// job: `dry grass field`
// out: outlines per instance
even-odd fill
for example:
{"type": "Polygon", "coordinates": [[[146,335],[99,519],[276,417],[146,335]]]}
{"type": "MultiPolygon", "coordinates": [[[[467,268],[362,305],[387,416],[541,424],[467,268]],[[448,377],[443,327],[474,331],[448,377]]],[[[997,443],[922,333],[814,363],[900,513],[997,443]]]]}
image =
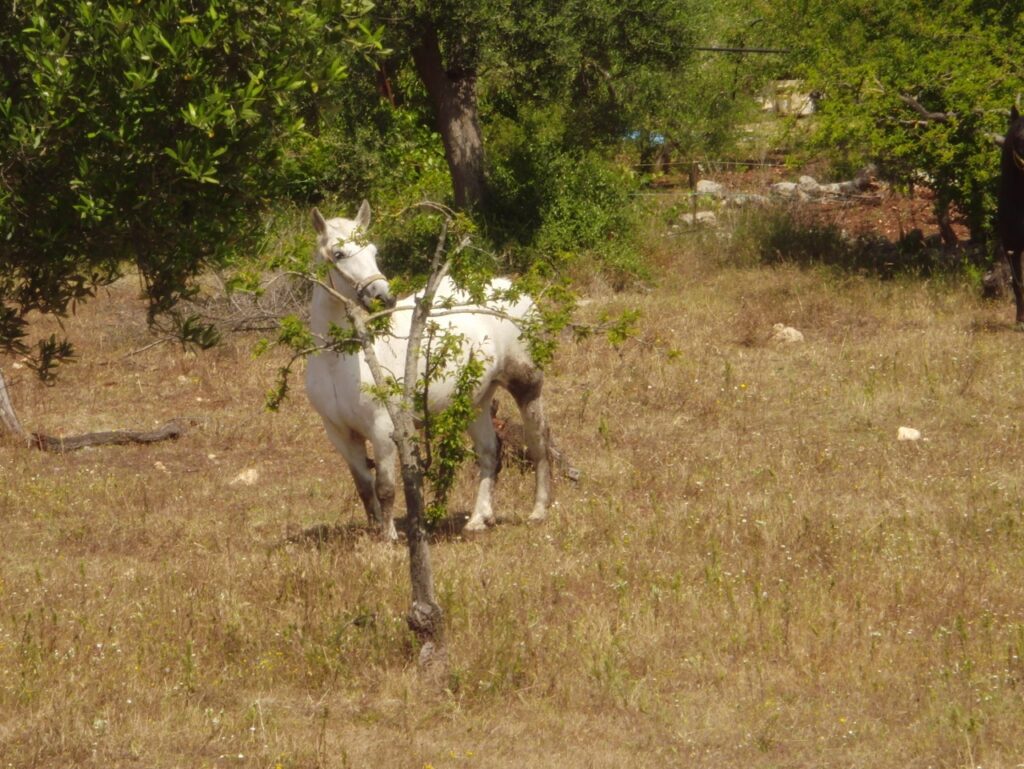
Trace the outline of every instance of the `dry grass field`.
{"type": "MultiPolygon", "coordinates": [[[[404,616],[408,601],[405,551],[368,538],[353,485],[298,386],[280,414],[261,405],[280,359],[251,356],[256,335],[239,335],[198,356],[167,344],[131,354],[150,343],[135,282],[121,281],[64,323],[81,355],[50,388],[3,361],[23,421],[30,430],[52,433],[149,427],[183,417],[190,431],[176,442],[85,450],[60,456],[0,445],[0,767],[126,767],[495,769],[613,767],[1020,767],[1024,757],[1024,335],[1012,330],[1010,304],[987,304],[956,280],[879,280],[815,268],[759,265],[726,233],[665,239],[650,248],[657,284],[650,290],[613,293],[595,280],[587,287],[582,317],[634,307],[643,311],[637,335],[617,350],[600,339],[564,344],[548,374],[547,405],[555,439],[583,475],[577,484],[561,481],[551,518],[541,527],[524,526],[532,479],[510,468],[500,478],[495,505],[505,520],[482,538],[441,537],[433,549],[439,592],[448,620],[453,670],[443,692],[420,681],[404,616]],[[776,321],[801,329],[805,343],[780,347],[768,341],[776,321]],[[340,525],[325,543],[292,535],[319,524],[340,525]],[[920,442],[896,441],[900,425],[921,430],[920,442]]],[[[454,497],[459,511],[471,504],[470,470],[454,497]]]]}

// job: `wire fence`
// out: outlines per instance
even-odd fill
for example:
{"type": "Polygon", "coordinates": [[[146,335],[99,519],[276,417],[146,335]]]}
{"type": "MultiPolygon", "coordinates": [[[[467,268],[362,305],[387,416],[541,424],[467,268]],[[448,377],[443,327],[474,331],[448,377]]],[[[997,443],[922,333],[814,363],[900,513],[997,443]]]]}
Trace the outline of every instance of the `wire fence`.
{"type": "Polygon", "coordinates": [[[719,172],[725,168],[780,168],[786,165],[786,160],[768,158],[757,160],[728,160],[703,158],[699,160],[686,160],[638,163],[632,164],[634,168],[643,169],[654,168],[668,169],[687,170],[695,165],[704,173],[712,173],[719,172]]]}

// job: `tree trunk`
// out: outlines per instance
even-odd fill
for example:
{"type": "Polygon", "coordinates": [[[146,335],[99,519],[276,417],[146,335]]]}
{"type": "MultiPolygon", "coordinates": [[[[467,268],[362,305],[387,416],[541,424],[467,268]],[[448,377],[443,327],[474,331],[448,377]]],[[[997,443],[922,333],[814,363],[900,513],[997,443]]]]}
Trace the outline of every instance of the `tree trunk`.
{"type": "Polygon", "coordinates": [[[472,209],[483,201],[485,191],[483,139],[479,122],[475,72],[471,69],[462,70],[446,69],[442,58],[437,32],[432,24],[427,23],[419,42],[413,50],[413,58],[419,75],[425,86],[435,110],[437,126],[442,138],[453,184],[455,208],[472,209]]]}
{"type": "MultiPolygon", "coordinates": [[[[448,671],[447,647],[445,641],[443,612],[436,599],[428,539],[424,523],[423,463],[419,451],[418,435],[412,413],[409,409],[393,408],[392,417],[395,425],[407,508],[406,528],[412,590],[412,605],[406,621],[422,643],[419,659],[420,668],[441,681],[448,671]]],[[[448,227],[447,219],[442,227],[435,250],[430,277],[422,296],[416,301],[411,318],[403,381],[403,403],[414,403],[422,341],[437,289],[447,273],[449,264],[444,259],[448,227]]]]}
{"type": "Polygon", "coordinates": [[[952,226],[952,215],[949,204],[945,204],[938,213],[937,218],[941,238],[944,245],[948,248],[954,248],[958,246],[959,240],[952,226]]]}
{"type": "Polygon", "coordinates": [[[182,425],[173,421],[154,431],[135,431],[129,430],[96,432],[67,437],[51,436],[40,433],[32,433],[31,444],[40,450],[58,453],[65,453],[83,448],[104,445],[147,444],[180,437],[185,431],[182,425]]]}
{"type": "MultiPolygon", "coordinates": [[[[412,603],[406,621],[421,643],[418,666],[441,683],[449,668],[445,638],[443,612],[436,599],[428,539],[423,519],[424,505],[422,458],[419,453],[419,438],[412,411],[407,405],[414,403],[422,339],[437,288],[447,274],[448,264],[443,261],[448,225],[446,221],[442,226],[427,286],[414,306],[409,331],[409,343],[404,364],[401,401],[390,398],[384,402],[394,426],[393,438],[397,446],[407,510],[406,523],[407,542],[409,554],[412,603]]],[[[365,360],[377,385],[384,388],[388,381],[375,352],[373,336],[368,330],[360,308],[332,290],[333,294],[343,302],[363,348],[365,360]]]]}
{"type": "Polygon", "coordinates": [[[445,641],[443,612],[436,598],[428,538],[423,520],[424,508],[423,479],[416,432],[410,411],[402,411],[401,425],[395,424],[407,511],[406,530],[412,593],[412,602],[406,621],[421,643],[419,666],[424,672],[442,678],[448,671],[447,649],[445,641]]]}
{"type": "Polygon", "coordinates": [[[3,425],[5,431],[27,441],[28,437],[19,419],[11,401],[6,382],[1,370],[0,372],[0,421],[3,425]]]}

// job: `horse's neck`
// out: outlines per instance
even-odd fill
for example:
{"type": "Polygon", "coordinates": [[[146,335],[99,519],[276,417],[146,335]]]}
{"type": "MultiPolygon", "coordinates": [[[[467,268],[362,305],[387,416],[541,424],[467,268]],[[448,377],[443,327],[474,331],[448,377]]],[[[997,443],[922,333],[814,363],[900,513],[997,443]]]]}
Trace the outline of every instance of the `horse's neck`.
{"type": "Polygon", "coordinates": [[[326,337],[333,326],[343,329],[350,329],[352,325],[343,305],[340,301],[333,297],[323,287],[315,286],[311,303],[310,326],[312,331],[317,335],[326,337]]]}

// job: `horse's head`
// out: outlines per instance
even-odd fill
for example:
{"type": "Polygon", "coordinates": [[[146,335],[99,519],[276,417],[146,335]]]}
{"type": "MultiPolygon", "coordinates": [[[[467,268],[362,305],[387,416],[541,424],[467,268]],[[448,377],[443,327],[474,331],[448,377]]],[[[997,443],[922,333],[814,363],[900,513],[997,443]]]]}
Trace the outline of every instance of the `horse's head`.
{"type": "Polygon", "coordinates": [[[1021,116],[1016,105],[1011,108],[1009,128],[1003,144],[1004,152],[1018,172],[1024,173],[1024,120],[1021,116]]]}
{"type": "Polygon", "coordinates": [[[394,307],[395,301],[389,290],[387,279],[379,270],[376,260],[377,248],[365,238],[371,215],[369,203],[364,200],[354,220],[340,218],[326,219],[315,207],[312,212],[313,225],[317,235],[316,256],[330,265],[331,283],[334,289],[350,300],[358,302],[368,310],[374,300],[380,300],[387,307],[394,307]]]}

